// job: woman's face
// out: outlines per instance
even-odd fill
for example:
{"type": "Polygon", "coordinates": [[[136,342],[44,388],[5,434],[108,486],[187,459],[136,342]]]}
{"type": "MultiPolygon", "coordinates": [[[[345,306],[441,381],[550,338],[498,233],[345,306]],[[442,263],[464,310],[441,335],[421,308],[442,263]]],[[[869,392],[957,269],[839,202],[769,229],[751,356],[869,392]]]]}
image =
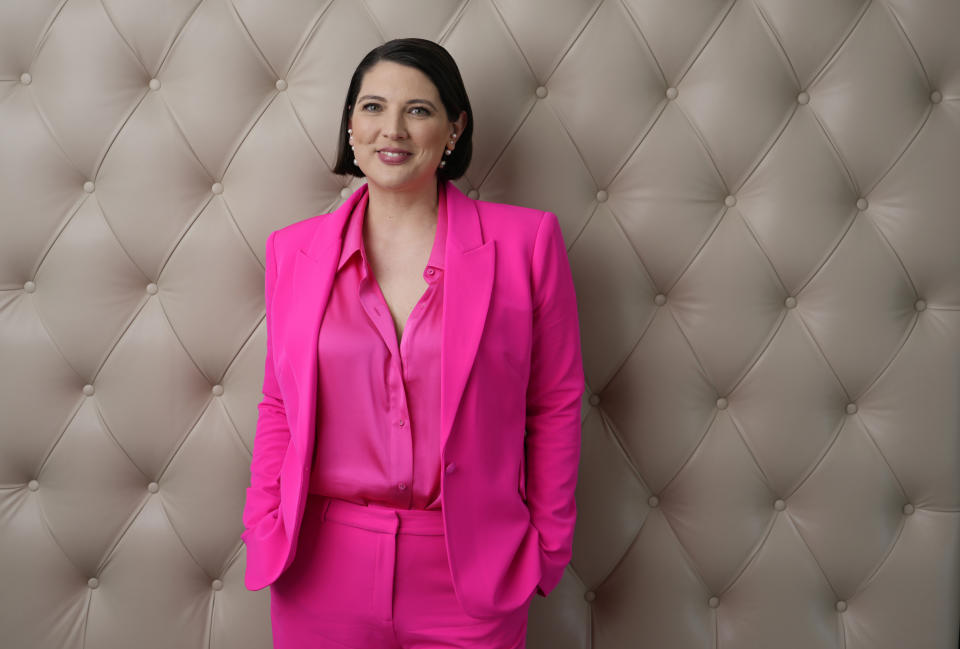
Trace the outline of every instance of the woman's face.
{"type": "Polygon", "coordinates": [[[444,155],[444,148],[455,148],[456,139],[450,142],[453,133],[461,134],[466,121],[466,113],[462,112],[457,122],[449,122],[436,88],[430,79],[418,69],[389,61],[380,61],[370,68],[364,76],[349,121],[354,158],[370,184],[392,190],[411,190],[436,181],[435,173],[444,155]]]}

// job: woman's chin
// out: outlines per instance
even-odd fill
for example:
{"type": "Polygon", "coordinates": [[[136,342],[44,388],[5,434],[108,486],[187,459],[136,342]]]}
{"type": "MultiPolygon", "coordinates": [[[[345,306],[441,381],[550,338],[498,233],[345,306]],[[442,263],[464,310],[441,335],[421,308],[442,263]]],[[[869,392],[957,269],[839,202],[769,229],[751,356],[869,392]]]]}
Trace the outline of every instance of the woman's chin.
{"type": "MultiPolygon", "coordinates": [[[[370,173],[365,173],[368,184],[384,191],[412,191],[437,182],[436,174],[422,169],[405,169],[403,165],[388,165],[394,167],[393,169],[375,169],[370,173]]],[[[381,167],[389,166],[381,164],[381,167]]]]}

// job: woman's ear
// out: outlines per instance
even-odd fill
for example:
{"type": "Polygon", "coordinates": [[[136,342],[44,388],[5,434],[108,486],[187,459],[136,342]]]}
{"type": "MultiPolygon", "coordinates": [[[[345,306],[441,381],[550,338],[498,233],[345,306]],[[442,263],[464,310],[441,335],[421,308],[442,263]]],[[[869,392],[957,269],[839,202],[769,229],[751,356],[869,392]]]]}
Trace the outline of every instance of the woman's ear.
{"type": "Polygon", "coordinates": [[[461,111],[461,112],[457,119],[453,123],[457,132],[458,136],[463,133],[467,123],[467,116],[466,111],[461,111]]]}

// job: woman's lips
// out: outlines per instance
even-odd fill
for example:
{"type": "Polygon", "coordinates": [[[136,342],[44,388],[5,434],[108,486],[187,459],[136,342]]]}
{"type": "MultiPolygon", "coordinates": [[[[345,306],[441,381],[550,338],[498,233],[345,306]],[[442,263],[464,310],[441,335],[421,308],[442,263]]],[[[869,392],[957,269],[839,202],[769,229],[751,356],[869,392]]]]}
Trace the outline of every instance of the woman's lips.
{"type": "Polygon", "coordinates": [[[381,150],[377,152],[378,158],[386,164],[402,164],[412,155],[408,152],[394,152],[381,150]]]}

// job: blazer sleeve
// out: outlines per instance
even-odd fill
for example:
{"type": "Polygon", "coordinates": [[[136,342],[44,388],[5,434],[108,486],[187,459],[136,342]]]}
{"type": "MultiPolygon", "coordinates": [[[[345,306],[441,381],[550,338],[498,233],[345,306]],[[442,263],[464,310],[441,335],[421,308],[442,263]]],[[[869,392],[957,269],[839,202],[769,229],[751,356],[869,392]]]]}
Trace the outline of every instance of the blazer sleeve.
{"type": "Polygon", "coordinates": [[[542,578],[537,586],[537,593],[545,597],[560,581],[565,567],[571,559],[576,510],[575,495],[581,444],[581,402],[584,384],[577,305],[571,270],[561,230],[555,214],[546,211],[540,221],[533,250],[532,269],[533,319],[531,369],[526,398],[525,439],[527,504],[531,514],[531,521],[539,533],[542,578]]]}
{"type": "Polygon", "coordinates": [[[276,231],[267,237],[265,253],[265,283],[264,287],[267,341],[262,391],[264,397],[258,405],[258,415],[250,469],[250,486],[246,490],[246,500],[242,516],[245,529],[241,536],[249,547],[254,540],[249,537],[267,538],[274,534],[277,526],[281,524],[279,519],[280,491],[280,469],[290,438],[290,432],[281,392],[277,381],[274,362],[274,342],[272,298],[277,277],[275,245],[276,231]]]}

